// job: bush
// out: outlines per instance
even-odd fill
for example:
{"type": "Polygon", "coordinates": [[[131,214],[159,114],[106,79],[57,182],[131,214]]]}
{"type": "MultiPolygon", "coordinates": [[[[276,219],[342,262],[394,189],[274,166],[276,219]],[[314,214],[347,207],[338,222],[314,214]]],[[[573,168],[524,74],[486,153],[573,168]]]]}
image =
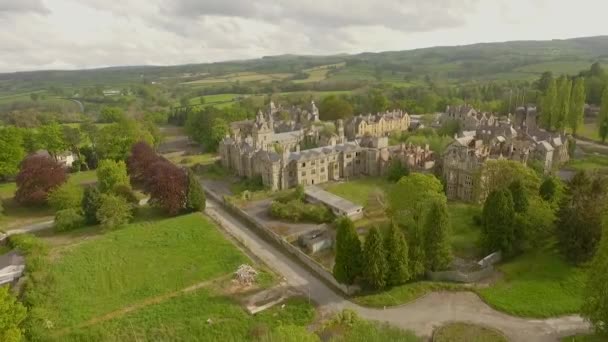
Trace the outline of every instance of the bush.
{"type": "Polygon", "coordinates": [[[16,178],[17,190],[15,194],[15,199],[18,203],[28,205],[41,205],[46,203],[48,195],[52,190],[65,182],[67,177],[65,168],[50,157],[42,155],[32,155],[23,160],[20,166],[20,171],[16,178]]]}
{"type": "Polygon", "coordinates": [[[82,215],[80,209],[69,208],[71,209],[64,209],[56,212],[55,217],[55,228],[59,231],[66,231],[76,229],[81,227],[85,224],[85,219],[82,215]]]}
{"type": "Polygon", "coordinates": [[[186,200],[186,210],[190,212],[198,211],[202,211],[205,209],[206,199],[204,191],[202,189],[200,184],[196,178],[192,171],[188,171],[187,199],[186,200]]]}
{"type": "Polygon", "coordinates": [[[126,164],[122,161],[116,162],[112,160],[101,160],[96,171],[98,182],[98,187],[100,192],[105,193],[111,191],[115,186],[120,184],[127,185],[129,184],[129,179],[127,175],[126,164]]]}
{"type": "Polygon", "coordinates": [[[86,224],[95,224],[99,223],[96,216],[100,203],[100,193],[96,186],[89,186],[85,188],[81,205],[82,212],[85,220],[86,224]]]}
{"type": "Polygon", "coordinates": [[[305,203],[300,200],[292,200],[285,203],[277,201],[273,201],[270,207],[270,215],[275,218],[289,220],[287,221],[296,222],[307,221],[317,223],[322,223],[331,222],[334,217],[333,213],[326,206],[319,204],[311,204],[305,203]]]}
{"type": "Polygon", "coordinates": [[[114,229],[126,224],[132,219],[132,206],[123,198],[119,196],[110,194],[102,194],[100,198],[100,204],[96,214],[97,219],[104,228],[114,229]]]}
{"type": "Polygon", "coordinates": [[[134,206],[138,206],[139,204],[139,200],[129,185],[125,184],[116,184],[112,190],[112,193],[124,199],[129,203],[134,206]]]}
{"type": "Polygon", "coordinates": [[[56,188],[49,194],[48,199],[49,204],[57,211],[69,209],[74,209],[80,207],[84,196],[84,192],[81,186],[71,183],[65,183],[60,186],[56,188]]]}

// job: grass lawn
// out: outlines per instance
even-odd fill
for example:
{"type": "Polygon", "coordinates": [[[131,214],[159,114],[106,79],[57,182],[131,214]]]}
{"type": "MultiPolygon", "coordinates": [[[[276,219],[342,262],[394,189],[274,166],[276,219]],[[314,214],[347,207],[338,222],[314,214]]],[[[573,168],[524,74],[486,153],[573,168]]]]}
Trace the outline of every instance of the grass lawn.
{"type": "Polygon", "coordinates": [[[70,335],[58,337],[57,341],[240,341],[253,340],[257,332],[264,332],[280,325],[292,325],[305,326],[311,323],[315,315],[314,309],[305,299],[295,298],[287,300],[283,309],[280,304],[253,316],[244,311],[242,307],[233,299],[215,294],[211,290],[201,289],[195,292],[174,298],[166,302],[144,308],[127,315],[89,327],[75,330],[70,335]]]}
{"type": "Polygon", "coordinates": [[[477,205],[455,202],[450,202],[448,205],[448,210],[450,215],[452,226],[452,245],[454,254],[459,257],[466,258],[476,258],[480,257],[480,251],[477,244],[480,234],[480,227],[474,224],[473,216],[481,214],[481,208],[477,205]]]}
{"type": "Polygon", "coordinates": [[[361,305],[371,307],[378,307],[402,305],[434,291],[459,290],[463,289],[463,286],[453,283],[447,283],[424,281],[420,281],[397,286],[378,293],[361,294],[353,298],[355,302],[361,305]]]}
{"type": "Polygon", "coordinates": [[[10,182],[6,183],[0,183],[0,198],[9,198],[13,197],[16,190],[16,183],[14,182],[10,182]]]}
{"type": "Polygon", "coordinates": [[[438,328],[433,335],[433,342],[508,342],[507,338],[501,333],[499,331],[481,326],[465,323],[452,323],[438,328]]]}
{"type": "Polygon", "coordinates": [[[571,159],[566,166],[567,167],[578,171],[583,170],[593,170],[604,169],[608,170],[608,156],[604,155],[588,155],[584,157],[579,159],[571,159]]]}
{"type": "Polygon", "coordinates": [[[389,341],[412,342],[423,341],[418,337],[414,333],[396,328],[387,324],[383,324],[378,322],[372,322],[359,319],[342,323],[335,323],[328,326],[319,333],[321,341],[344,342],[366,342],[371,341],[378,342],[389,341]]]}
{"type": "Polygon", "coordinates": [[[379,189],[382,191],[386,191],[390,187],[390,183],[384,178],[359,178],[361,179],[356,179],[345,182],[335,183],[331,183],[325,187],[325,190],[334,194],[340,196],[360,205],[367,206],[370,198],[370,194],[379,189]]]}
{"type": "Polygon", "coordinates": [[[477,291],[486,302],[497,309],[517,316],[536,317],[542,318],[577,313],[582,303],[583,297],[582,291],[584,287],[585,273],[583,269],[577,268],[566,263],[556,251],[546,248],[535,253],[531,252],[505,264],[499,266],[499,270],[504,274],[504,278],[497,283],[490,287],[481,289],[477,291]]]}
{"type": "Polygon", "coordinates": [[[175,164],[189,167],[198,164],[206,165],[214,163],[218,158],[217,154],[206,153],[202,154],[190,155],[175,156],[168,158],[168,159],[175,164]]]}
{"type": "Polygon", "coordinates": [[[578,335],[566,337],[561,339],[561,342],[604,342],[608,340],[608,336],[602,336],[594,334],[592,335],[578,335]]]}
{"type": "Polygon", "coordinates": [[[589,139],[599,142],[601,142],[601,140],[599,136],[599,131],[596,123],[594,122],[587,122],[582,125],[578,130],[577,135],[578,136],[589,139]]]}
{"type": "Polygon", "coordinates": [[[241,264],[251,261],[227,240],[208,219],[200,214],[193,214],[152,222],[130,225],[122,229],[110,232],[95,239],[84,241],[63,251],[58,258],[54,258],[50,266],[50,272],[54,279],[48,298],[43,309],[53,313],[52,321],[56,328],[70,327],[144,299],[184,288],[202,281],[213,279],[233,271],[241,264]]]}

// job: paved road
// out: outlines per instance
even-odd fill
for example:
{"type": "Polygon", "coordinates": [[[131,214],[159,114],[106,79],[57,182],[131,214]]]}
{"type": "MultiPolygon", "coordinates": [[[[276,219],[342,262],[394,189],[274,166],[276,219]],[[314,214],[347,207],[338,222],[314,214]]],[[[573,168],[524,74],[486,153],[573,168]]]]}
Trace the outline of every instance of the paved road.
{"type": "Polygon", "coordinates": [[[334,312],[347,308],[355,310],[365,319],[383,321],[405,329],[410,329],[420,336],[431,336],[434,328],[450,321],[466,321],[490,326],[500,330],[513,341],[556,341],[559,337],[588,331],[588,325],[578,316],[570,316],[544,320],[526,319],[510,316],[490,308],[475,294],[468,292],[434,292],[411,303],[383,310],[362,307],[345,299],[317,278],[308,270],[281,252],[278,248],[264,240],[219,206],[217,202],[208,197],[206,213],[216,219],[224,229],[242,243],[264,262],[284,277],[287,283],[297,289],[317,303],[322,313],[334,312]]]}
{"type": "Polygon", "coordinates": [[[17,234],[32,233],[43,230],[52,228],[55,221],[51,219],[46,221],[19,227],[20,228],[18,228],[11,229],[5,232],[9,236],[17,234]]]}

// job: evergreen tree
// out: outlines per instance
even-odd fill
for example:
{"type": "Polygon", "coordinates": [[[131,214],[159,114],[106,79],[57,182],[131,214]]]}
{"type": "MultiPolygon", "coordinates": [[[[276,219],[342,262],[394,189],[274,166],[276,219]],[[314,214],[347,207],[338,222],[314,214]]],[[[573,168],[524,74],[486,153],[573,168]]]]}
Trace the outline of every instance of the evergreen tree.
{"type": "Polygon", "coordinates": [[[546,129],[551,129],[552,121],[553,114],[556,107],[555,105],[557,101],[557,87],[555,79],[551,78],[548,83],[547,89],[544,96],[542,98],[542,106],[541,125],[546,129]]]}
{"type": "Polygon", "coordinates": [[[492,252],[501,251],[505,254],[510,254],[513,248],[515,237],[514,227],[515,213],[513,201],[511,194],[507,189],[500,189],[491,192],[484,204],[482,215],[482,219],[483,223],[481,235],[483,248],[488,252],[492,252]]]}
{"type": "Polygon", "coordinates": [[[513,199],[514,209],[516,213],[525,213],[529,205],[528,195],[524,186],[521,180],[515,180],[510,184],[509,189],[511,193],[512,199],[513,199]]]}
{"type": "Polygon", "coordinates": [[[361,262],[362,255],[361,244],[353,222],[348,218],[344,217],[337,220],[336,251],[335,262],[333,270],[333,275],[337,281],[344,284],[351,285],[355,282],[356,278],[361,274],[361,262]]]}
{"type": "Polygon", "coordinates": [[[408,257],[408,246],[402,231],[396,224],[391,224],[385,237],[385,243],[387,266],[388,270],[387,279],[387,285],[392,286],[403,284],[410,279],[408,257]]]}
{"type": "Polygon", "coordinates": [[[608,291],[605,290],[608,283],[608,221],[605,225],[603,237],[597,252],[592,263],[588,277],[586,287],[586,291],[582,308],[582,314],[594,327],[597,334],[608,337],[608,325],[605,323],[608,322],[608,291]]]}
{"type": "Polygon", "coordinates": [[[410,227],[408,233],[409,251],[409,263],[410,275],[412,279],[417,279],[424,275],[426,271],[426,260],[424,244],[424,238],[423,229],[422,225],[417,224],[410,227]]]}
{"type": "Polygon", "coordinates": [[[87,186],[84,191],[84,194],[82,200],[82,210],[85,221],[85,223],[90,224],[90,225],[99,223],[96,214],[100,204],[100,193],[96,186],[87,186]]]}
{"type": "Polygon", "coordinates": [[[601,105],[600,112],[598,120],[598,124],[599,136],[602,140],[602,142],[605,142],[608,135],[608,86],[606,86],[603,93],[601,100],[601,105]]]}
{"type": "Polygon", "coordinates": [[[571,80],[564,76],[559,78],[557,86],[557,91],[558,97],[556,101],[556,111],[552,115],[552,126],[555,130],[559,131],[563,131],[566,126],[568,116],[569,117],[568,113],[570,108],[570,98],[572,85],[571,80]]]}
{"type": "Polygon", "coordinates": [[[363,253],[363,278],[367,286],[372,289],[381,289],[386,286],[387,270],[387,262],[381,234],[378,229],[374,227],[369,232],[365,241],[363,253]]]}
{"type": "Polygon", "coordinates": [[[543,182],[540,187],[539,190],[539,194],[542,199],[550,202],[554,200],[557,193],[557,185],[556,180],[552,177],[547,177],[543,182]]]}
{"type": "Polygon", "coordinates": [[[558,244],[562,253],[573,263],[582,263],[591,259],[595,253],[602,231],[602,219],[606,212],[608,197],[608,178],[599,176],[590,177],[586,172],[579,172],[569,183],[560,205],[556,224],[558,244]]]}
{"type": "Polygon", "coordinates": [[[452,260],[451,241],[451,231],[449,217],[446,203],[438,200],[433,200],[430,204],[430,208],[427,213],[424,225],[424,246],[427,268],[432,271],[437,271],[446,269],[450,264],[452,260]]]}
{"type": "Polygon", "coordinates": [[[580,125],[582,124],[584,115],[585,95],[585,81],[583,77],[578,77],[575,81],[572,92],[570,103],[570,107],[568,119],[568,125],[571,129],[575,136],[580,125]]]}
{"type": "Polygon", "coordinates": [[[206,199],[205,194],[201,187],[201,186],[196,177],[192,171],[188,171],[188,178],[186,206],[186,210],[190,212],[204,211],[206,199]]]}

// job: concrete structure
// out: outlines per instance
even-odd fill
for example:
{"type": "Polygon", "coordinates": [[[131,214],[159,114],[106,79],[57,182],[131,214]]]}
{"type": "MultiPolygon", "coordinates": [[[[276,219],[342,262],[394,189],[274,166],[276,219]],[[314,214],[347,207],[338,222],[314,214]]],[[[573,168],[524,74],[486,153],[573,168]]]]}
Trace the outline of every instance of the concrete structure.
{"type": "Polygon", "coordinates": [[[463,132],[446,150],[443,155],[443,175],[446,186],[446,193],[449,199],[457,199],[467,201],[473,201],[475,196],[474,192],[476,188],[477,174],[485,162],[492,159],[507,159],[517,161],[527,165],[537,162],[547,173],[569,161],[568,142],[566,136],[541,130],[536,128],[536,114],[535,110],[522,109],[520,116],[516,116],[517,127],[508,119],[504,121],[494,121],[493,125],[480,126],[476,130],[463,132]]]}
{"type": "MultiPolygon", "coordinates": [[[[273,113],[277,110],[271,102],[271,107],[266,114],[259,112],[255,121],[242,121],[231,124],[231,134],[220,142],[219,149],[222,165],[243,178],[261,177],[264,185],[274,190],[286,189],[301,185],[314,185],[333,180],[346,179],[362,175],[377,176],[385,174],[391,162],[399,162],[415,170],[428,170],[434,166],[434,155],[427,146],[423,148],[407,144],[388,146],[387,136],[373,137],[368,135],[355,141],[346,142],[343,123],[340,119],[335,123],[336,133],[327,134],[323,123],[318,122],[303,126],[275,122],[273,113]],[[296,130],[281,131],[278,127],[290,126],[296,130]],[[319,146],[305,150],[301,147],[319,146]]],[[[405,130],[409,125],[409,117],[406,113],[394,114],[404,120],[405,130]]],[[[313,114],[312,119],[318,118],[318,114],[313,114]]],[[[316,113],[314,102],[312,113],[316,113]]]]}
{"type": "Polygon", "coordinates": [[[0,285],[7,283],[10,283],[19,278],[23,273],[25,269],[25,260],[23,256],[16,251],[11,251],[3,255],[0,255],[0,285]]]}
{"type": "Polygon", "coordinates": [[[346,136],[351,140],[367,136],[378,137],[387,136],[394,132],[408,131],[410,124],[410,117],[407,112],[397,110],[395,111],[381,113],[355,116],[348,121],[346,125],[346,136]]]}
{"type": "Polygon", "coordinates": [[[301,247],[305,248],[308,253],[313,254],[320,251],[331,248],[334,240],[330,233],[326,230],[316,230],[312,232],[306,233],[302,235],[298,238],[298,242],[301,247]]]}
{"type": "Polygon", "coordinates": [[[335,215],[348,217],[353,220],[363,217],[363,207],[345,199],[324,190],[316,186],[309,186],[305,188],[305,199],[312,203],[321,203],[329,207],[335,215]]]}

